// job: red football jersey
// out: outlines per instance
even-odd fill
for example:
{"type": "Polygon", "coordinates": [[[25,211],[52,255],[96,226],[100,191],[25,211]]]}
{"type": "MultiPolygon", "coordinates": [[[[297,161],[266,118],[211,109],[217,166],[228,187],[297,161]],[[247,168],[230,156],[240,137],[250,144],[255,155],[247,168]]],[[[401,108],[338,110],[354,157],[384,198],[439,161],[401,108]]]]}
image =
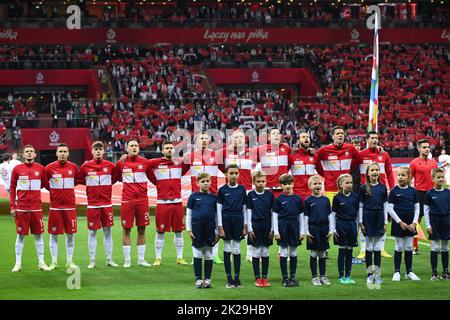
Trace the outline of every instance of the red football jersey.
{"type": "Polygon", "coordinates": [[[114,174],[115,176],[114,181],[123,181],[122,198],[122,202],[136,203],[140,203],[148,200],[147,190],[148,186],[148,181],[152,175],[149,164],[150,161],[140,156],[133,157],[128,155],[124,162],[118,161],[116,165],[114,174]]]}
{"type": "Polygon", "coordinates": [[[45,167],[46,176],[49,182],[50,200],[50,205],[51,209],[59,209],[76,210],[76,205],[74,188],[75,186],[75,178],[79,170],[76,164],[69,161],[63,163],[56,161],[49,164],[45,167]]]}
{"type": "Polygon", "coordinates": [[[181,177],[189,171],[189,166],[183,165],[182,158],[175,158],[170,160],[163,157],[149,160],[149,167],[152,172],[150,181],[157,187],[157,203],[163,204],[168,203],[182,203],[181,192],[181,177]]]}
{"type": "Polygon", "coordinates": [[[294,193],[301,196],[305,197],[311,195],[311,191],[308,186],[308,179],[312,176],[316,174],[314,156],[309,153],[306,153],[304,149],[300,149],[293,153],[289,154],[288,159],[290,171],[294,178],[294,193]]]}
{"type": "Polygon", "coordinates": [[[222,172],[225,172],[226,167],[231,164],[236,164],[239,168],[239,173],[238,184],[244,186],[247,191],[252,190],[253,186],[252,177],[252,169],[256,161],[256,151],[253,149],[245,148],[242,150],[237,150],[236,148],[233,150],[228,150],[225,148],[217,151],[217,157],[221,157],[216,161],[219,163],[223,163],[219,167],[222,172]]]}
{"type": "Polygon", "coordinates": [[[380,154],[378,148],[370,149],[372,148],[367,148],[360,152],[362,160],[361,164],[359,165],[361,180],[361,184],[366,184],[366,173],[368,165],[372,163],[378,163],[380,167],[380,182],[387,186],[391,189],[395,187],[395,183],[391,160],[387,152],[383,152],[383,154],[380,154]]]}
{"type": "Polygon", "coordinates": [[[86,191],[88,204],[88,208],[95,208],[108,207],[112,205],[111,196],[112,198],[112,185],[115,183],[114,178],[114,170],[115,166],[113,163],[106,160],[91,160],[86,162],[80,167],[80,171],[77,177],[77,181],[81,184],[86,185],[86,191]]]}
{"type": "Polygon", "coordinates": [[[186,154],[183,159],[184,164],[190,170],[191,180],[191,186],[192,192],[198,192],[199,190],[196,178],[198,174],[204,172],[208,173],[211,177],[211,184],[210,191],[215,194],[217,194],[218,188],[218,178],[219,166],[216,160],[216,155],[214,151],[209,149],[203,151],[195,151],[191,153],[186,154]]]}
{"type": "Polygon", "coordinates": [[[325,192],[338,192],[337,179],[342,174],[350,174],[351,170],[356,167],[362,162],[359,151],[351,144],[344,143],[343,145],[339,147],[333,144],[321,147],[315,156],[316,171],[325,178],[325,192]]]}
{"type": "Polygon", "coordinates": [[[432,169],[437,168],[437,162],[433,159],[423,159],[419,157],[410,162],[410,166],[411,176],[414,181],[414,186],[416,190],[423,191],[428,191],[433,188],[434,185],[431,177],[431,173],[432,169]]]}
{"type": "Polygon", "coordinates": [[[11,210],[24,211],[42,211],[41,202],[41,188],[48,188],[47,178],[46,180],[45,170],[43,166],[34,162],[31,164],[26,163],[18,165],[14,168],[11,175],[10,194],[10,198],[11,210]]]}
{"type": "Polygon", "coordinates": [[[281,144],[277,147],[267,144],[257,148],[257,161],[261,163],[261,170],[265,172],[267,176],[267,188],[273,188],[275,187],[280,188],[279,179],[280,176],[287,173],[289,169],[288,164],[288,156],[291,150],[289,146],[285,144],[281,144]]]}

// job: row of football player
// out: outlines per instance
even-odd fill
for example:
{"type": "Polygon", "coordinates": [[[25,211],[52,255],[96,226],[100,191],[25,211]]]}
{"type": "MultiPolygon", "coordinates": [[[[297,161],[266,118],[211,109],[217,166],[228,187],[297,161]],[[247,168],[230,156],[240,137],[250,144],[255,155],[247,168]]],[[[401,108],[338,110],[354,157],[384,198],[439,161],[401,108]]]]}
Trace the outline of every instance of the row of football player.
{"type": "MultiPolygon", "coordinates": [[[[318,176],[314,176],[309,179],[308,184],[311,188],[313,197],[309,197],[305,202],[305,209],[303,209],[302,201],[298,196],[293,194],[293,177],[289,175],[283,175],[280,179],[280,183],[283,187],[283,194],[278,197],[273,206],[269,206],[269,218],[268,227],[271,228],[281,247],[280,252],[281,257],[280,262],[283,275],[283,285],[287,286],[296,285],[297,281],[295,280],[296,260],[296,247],[298,244],[291,239],[296,239],[296,235],[300,235],[297,241],[302,239],[304,234],[304,225],[308,226],[306,233],[308,237],[308,249],[312,250],[311,269],[314,277],[314,258],[321,257],[325,258],[324,254],[328,247],[327,237],[333,234],[338,240],[340,232],[343,237],[344,245],[340,245],[340,249],[339,260],[344,260],[343,252],[351,250],[352,246],[347,244],[351,244],[354,238],[356,244],[356,222],[354,218],[344,216],[348,207],[343,210],[341,215],[336,214],[341,211],[335,208],[339,200],[334,200],[333,205],[333,212],[336,217],[330,220],[328,218],[331,211],[329,200],[319,195],[322,188],[322,179],[318,176]],[[284,260],[288,251],[291,258],[291,277],[287,279],[287,269],[283,267],[284,260]],[[306,215],[305,222],[302,227],[303,217],[291,219],[303,211],[306,215]],[[297,226],[300,233],[294,231],[288,227],[290,220],[292,222],[297,221],[291,226],[297,226]],[[283,209],[281,206],[289,202],[291,199],[291,211],[288,207],[283,209]],[[337,231],[340,219],[342,224],[340,228],[344,228],[343,232],[337,231]],[[287,196],[287,201],[283,202],[283,196],[287,196]],[[328,226],[324,229],[327,222],[333,227],[328,226]],[[311,203],[311,207],[308,211],[308,203],[311,203]],[[275,211],[272,217],[271,211],[275,211]],[[308,223],[308,217],[312,220],[308,223]],[[349,238],[345,239],[346,233],[349,238]],[[313,205],[317,205],[313,210],[313,205]],[[288,223],[283,225],[283,221],[288,223]],[[352,239],[352,229],[354,234],[352,239]],[[273,218],[271,223],[270,218],[273,218]],[[354,229],[351,225],[354,224],[354,229]],[[284,247],[282,240],[284,240],[284,247]],[[285,230],[280,232],[279,230],[285,230]]],[[[247,225],[250,225],[250,239],[252,242],[256,239],[255,234],[251,226],[253,221],[252,217],[253,209],[252,201],[258,200],[258,197],[250,199],[253,195],[246,196],[246,190],[241,185],[238,189],[237,179],[239,175],[239,167],[236,165],[231,165],[226,168],[227,184],[219,189],[218,197],[215,200],[215,196],[209,193],[211,180],[208,174],[201,174],[197,176],[201,192],[206,193],[204,194],[210,196],[218,203],[217,208],[217,219],[214,212],[215,204],[214,202],[212,208],[205,207],[210,210],[203,211],[203,214],[213,213],[214,219],[205,219],[209,223],[213,222],[213,232],[215,229],[214,220],[219,227],[219,235],[226,239],[224,252],[225,268],[227,272],[227,287],[240,286],[239,272],[236,268],[240,269],[240,253],[235,254],[240,247],[239,242],[242,235],[246,234],[247,225]],[[230,257],[231,249],[231,239],[234,243],[233,249],[235,265],[235,279],[231,279],[230,257]],[[242,208],[241,215],[237,214],[240,210],[235,210],[236,206],[240,201],[242,208]],[[202,178],[206,179],[206,187],[201,188],[202,178]],[[234,197],[235,190],[239,191],[240,196],[234,197]],[[238,227],[233,228],[233,224],[237,221],[238,227]],[[223,218],[226,222],[222,223],[222,212],[224,212],[223,218]],[[246,205],[250,211],[246,212],[246,205]],[[248,213],[250,218],[246,219],[248,213]],[[225,210],[221,210],[224,206],[225,210]]],[[[360,213],[358,218],[361,228],[365,234],[372,250],[368,250],[367,262],[371,266],[372,251],[375,255],[375,265],[379,267],[380,260],[379,239],[377,239],[377,235],[385,232],[385,226],[387,222],[387,213],[385,204],[387,199],[387,188],[383,185],[378,183],[380,168],[378,164],[373,164],[368,166],[367,173],[370,180],[361,188],[360,195],[360,199],[355,202],[356,206],[352,206],[360,213]],[[383,212],[384,230],[380,231],[380,217],[378,214],[378,222],[374,211],[383,212]],[[360,201],[364,198],[364,191],[366,197],[367,207],[363,207],[365,202],[360,201]],[[376,207],[380,205],[380,198],[384,208],[376,207]],[[375,191],[379,193],[370,194],[375,191]],[[375,226],[370,224],[375,222],[375,226]],[[376,187],[380,184],[380,188],[376,187]],[[378,202],[374,199],[378,198],[378,202]],[[363,222],[366,221],[366,226],[363,222]]],[[[425,214],[427,229],[430,235],[436,238],[442,240],[443,262],[444,271],[443,278],[448,278],[448,273],[446,269],[445,256],[447,260],[448,267],[448,256],[444,248],[447,248],[448,234],[448,216],[439,210],[446,207],[438,206],[448,200],[448,190],[443,189],[444,184],[443,169],[435,169],[433,172],[433,180],[435,183],[434,191],[444,191],[442,199],[436,200],[434,204],[429,198],[434,199],[439,197],[427,196],[426,203],[430,203],[431,206],[426,205],[425,214]],[[439,220],[439,215],[443,216],[444,220],[439,220]],[[447,222],[446,226],[442,221],[447,222]],[[434,221],[435,226],[431,227],[434,221]],[[430,207],[432,213],[430,217],[430,207]],[[441,222],[441,225],[437,222],[441,222]]],[[[394,206],[393,204],[390,213],[394,220],[399,221],[398,231],[402,229],[408,232],[414,232],[418,217],[418,199],[414,189],[408,187],[410,178],[409,173],[407,169],[403,169],[399,174],[399,190],[406,189],[410,192],[403,195],[407,199],[413,200],[414,208],[414,217],[412,217],[410,208],[404,208],[409,206],[400,200],[397,211],[407,215],[409,210],[410,218],[403,216],[405,221],[413,219],[410,225],[405,224],[394,211],[394,206]]],[[[198,263],[199,253],[196,249],[201,248],[205,257],[211,256],[205,252],[205,245],[199,245],[198,242],[203,240],[200,238],[207,236],[204,231],[204,228],[200,227],[200,233],[195,236],[192,227],[194,225],[192,222],[199,218],[197,211],[194,210],[193,201],[201,200],[201,198],[197,199],[192,198],[200,195],[197,193],[193,193],[190,198],[188,204],[187,222],[189,234],[193,240],[194,252],[194,265],[196,269],[196,277],[198,277],[198,263]]],[[[265,194],[264,188],[266,183],[266,175],[262,172],[256,172],[253,177],[256,188],[255,196],[265,194]],[[258,177],[264,177],[262,184],[256,181],[258,177]]],[[[351,176],[347,175],[341,175],[338,180],[338,184],[343,194],[347,197],[351,194],[352,185],[351,176]],[[346,193],[342,187],[343,183],[339,183],[345,178],[350,180],[350,187],[345,189],[346,193]]],[[[319,266],[321,277],[317,278],[317,270],[312,282],[315,284],[328,284],[329,280],[325,276],[325,260],[319,260],[319,266]]],[[[412,248],[412,237],[407,237],[406,241],[401,241],[396,238],[396,250],[398,245],[402,251],[401,244],[405,249],[405,245],[411,243],[407,248],[412,248]]],[[[407,265],[407,277],[416,280],[419,278],[411,271],[411,263],[408,268],[409,257],[406,261],[407,265]]],[[[352,279],[348,277],[349,271],[347,268],[345,277],[340,276],[340,283],[352,283],[352,279]]],[[[201,282],[198,278],[195,286],[210,286],[210,277],[201,282]]],[[[373,281],[377,282],[381,281],[378,274],[374,276],[370,273],[367,281],[373,281]]],[[[264,283],[264,267],[265,263],[263,261],[263,277],[258,277],[262,280],[255,282],[258,286],[264,283]]],[[[433,266],[433,259],[432,257],[433,275],[433,279],[437,278],[436,272],[437,266],[433,266]]],[[[258,255],[259,245],[255,243],[256,249],[254,255],[258,255]]],[[[205,237],[203,244],[207,243],[212,238],[205,237]]],[[[391,193],[392,199],[397,199],[392,195],[401,196],[402,194],[391,193]]],[[[202,210],[200,210],[200,218],[198,222],[202,221],[202,210]]],[[[256,214],[255,225],[260,221],[256,214]]],[[[411,250],[405,250],[405,259],[408,251],[412,255],[411,250]]],[[[399,277],[399,271],[394,276],[395,279],[399,277]]],[[[267,194],[272,195],[272,203],[274,195],[268,191],[267,194]]],[[[344,203],[340,203],[341,206],[346,204],[344,199],[344,203]]],[[[268,251],[262,249],[260,253],[268,251]]],[[[350,255],[350,267],[351,265],[351,253],[350,255]]],[[[206,201],[203,201],[201,208],[206,201]]],[[[264,230],[264,228],[259,228],[259,230],[264,230]]],[[[432,240],[432,250],[434,247],[432,240]]],[[[212,264],[211,260],[208,265],[212,264]]],[[[394,228],[392,233],[394,236],[394,228]]],[[[343,272],[343,268],[339,273],[343,272]]],[[[265,274],[267,279],[267,271],[265,274]]]]}
{"type": "MultiPolygon", "coordinates": [[[[101,226],[105,228],[105,242],[108,264],[115,265],[110,258],[112,245],[110,228],[113,223],[111,199],[112,185],[117,181],[123,181],[121,219],[123,230],[123,250],[127,267],[131,265],[130,258],[131,242],[130,235],[135,219],[138,231],[138,245],[139,259],[138,264],[149,265],[144,259],[145,249],[145,227],[149,224],[147,188],[147,179],[157,186],[158,197],[156,215],[157,234],[155,239],[156,259],[155,264],[160,264],[165,232],[174,230],[178,264],[186,264],[182,257],[183,247],[183,239],[182,235],[184,215],[181,200],[181,176],[190,171],[192,180],[192,190],[196,191],[195,176],[201,172],[210,172],[212,181],[211,192],[217,193],[217,177],[219,168],[214,152],[208,149],[210,138],[208,134],[202,133],[197,136],[198,150],[186,156],[188,165],[178,159],[171,159],[174,147],[170,142],[164,142],[162,148],[163,158],[148,160],[139,156],[139,143],[135,140],[130,140],[127,145],[128,155],[115,165],[103,159],[104,147],[100,141],[93,144],[93,160],[83,164],[79,172],[75,164],[68,161],[69,149],[66,144],[59,144],[56,152],[58,160],[50,164],[46,168],[34,163],[35,151],[32,146],[25,146],[24,151],[25,164],[17,167],[13,170],[11,182],[11,213],[16,219],[18,237],[16,248],[17,253],[15,270],[20,270],[21,266],[20,260],[24,234],[31,228],[34,234],[43,233],[40,187],[46,187],[50,192],[50,206],[48,230],[50,234],[50,250],[52,257],[51,270],[57,267],[58,234],[66,233],[67,264],[72,265],[74,242],[73,234],[77,232],[74,186],[76,182],[85,184],[88,201],[87,219],[90,232],[89,242],[90,252],[95,252],[96,244],[96,232],[101,226]]],[[[254,161],[259,161],[262,169],[267,173],[267,185],[277,196],[281,191],[278,180],[281,175],[288,172],[288,157],[292,156],[291,161],[291,170],[295,178],[294,191],[299,185],[299,193],[304,197],[308,194],[307,179],[316,172],[315,163],[319,164],[317,168],[325,177],[325,190],[332,195],[337,188],[335,183],[328,182],[337,179],[337,174],[332,169],[345,163],[346,168],[342,169],[342,173],[349,173],[350,163],[356,166],[362,162],[360,153],[352,146],[344,143],[344,129],[336,126],[333,130],[334,145],[322,147],[317,154],[324,156],[324,161],[316,160],[310,152],[310,140],[307,133],[302,134],[298,150],[292,153],[290,147],[281,143],[281,134],[278,129],[270,129],[269,144],[260,147],[255,151],[245,147],[245,137],[242,131],[234,131],[232,138],[232,149],[237,153],[224,151],[225,164],[235,163],[239,165],[240,176],[239,183],[243,183],[248,191],[252,190],[251,173],[254,161]],[[332,148],[337,148],[338,155],[334,155],[332,148]]],[[[377,147],[370,148],[369,158],[379,154],[377,147]]],[[[37,239],[36,244],[39,252],[43,251],[42,239],[37,239]]],[[[95,267],[95,257],[92,253],[90,266],[95,267]]],[[[40,259],[40,266],[46,270],[45,264],[40,259]]],[[[390,159],[385,152],[381,159],[390,159]]],[[[377,133],[370,140],[377,140],[377,133]]]]}

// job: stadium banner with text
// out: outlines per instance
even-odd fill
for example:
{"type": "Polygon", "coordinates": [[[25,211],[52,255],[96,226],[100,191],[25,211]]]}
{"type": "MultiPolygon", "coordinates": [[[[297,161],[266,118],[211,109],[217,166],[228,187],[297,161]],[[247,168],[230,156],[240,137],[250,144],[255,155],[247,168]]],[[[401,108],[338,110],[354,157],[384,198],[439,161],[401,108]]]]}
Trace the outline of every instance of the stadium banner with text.
{"type": "Polygon", "coordinates": [[[300,95],[305,96],[315,96],[319,88],[317,82],[308,69],[302,68],[238,68],[222,68],[218,69],[208,69],[208,75],[214,82],[221,85],[232,84],[295,84],[300,86],[300,95]]]}
{"type": "Polygon", "coordinates": [[[86,93],[89,98],[99,98],[100,86],[95,70],[73,69],[69,70],[0,70],[0,86],[18,86],[16,87],[25,86],[87,86],[87,91],[86,93]]]}
{"type": "MultiPolygon", "coordinates": [[[[64,28],[41,29],[37,28],[0,28],[0,45],[15,45],[52,44],[56,45],[95,44],[119,44],[123,43],[136,44],[176,43],[191,44],[232,43],[273,44],[330,44],[343,43],[351,41],[366,43],[372,43],[372,31],[364,28],[340,28],[336,29],[322,28],[143,28],[139,29],[131,28],[103,28],[71,30],[64,28]]],[[[394,28],[392,29],[383,29],[383,42],[411,44],[438,43],[450,43],[450,30],[436,28],[430,29],[394,28]]]]}
{"type": "Polygon", "coordinates": [[[91,153],[92,139],[88,128],[49,128],[27,129],[21,129],[22,135],[22,143],[24,146],[28,144],[33,145],[36,150],[56,150],[57,146],[61,143],[67,144],[70,150],[84,150],[84,160],[90,160],[92,157],[91,153]]]}

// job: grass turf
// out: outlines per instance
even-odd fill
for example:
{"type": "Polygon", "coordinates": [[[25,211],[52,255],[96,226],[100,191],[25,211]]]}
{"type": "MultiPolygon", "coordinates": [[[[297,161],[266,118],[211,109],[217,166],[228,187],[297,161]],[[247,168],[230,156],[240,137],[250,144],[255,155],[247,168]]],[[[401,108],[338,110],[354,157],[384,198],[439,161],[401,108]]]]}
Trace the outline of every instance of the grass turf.
{"type": "MultiPolygon", "coordinates": [[[[193,265],[181,266],[175,264],[175,252],[172,233],[166,235],[162,266],[145,268],[137,266],[136,231],[132,232],[132,268],[122,269],[123,259],[121,244],[120,218],[116,217],[113,232],[114,245],[113,258],[120,266],[119,268],[106,267],[102,241],[103,235],[100,230],[98,237],[97,258],[97,268],[87,270],[89,259],[88,255],[86,217],[79,217],[74,256],[74,262],[81,267],[81,290],[68,290],[66,284],[69,275],[65,269],[65,245],[64,236],[59,237],[59,269],[49,272],[38,271],[36,254],[33,235],[26,237],[22,263],[22,271],[18,273],[10,272],[15,262],[14,245],[16,236],[14,222],[9,216],[0,216],[0,300],[13,299],[148,299],[155,300],[174,299],[185,300],[216,299],[220,300],[233,299],[304,299],[308,300],[331,299],[357,300],[362,299],[450,299],[450,281],[430,282],[429,246],[421,245],[421,254],[414,257],[413,269],[423,281],[413,282],[402,279],[398,284],[391,281],[393,270],[393,258],[382,258],[382,270],[384,282],[379,290],[369,290],[366,285],[365,265],[353,265],[352,277],[357,283],[353,285],[340,285],[337,281],[337,247],[332,245],[329,252],[330,258],[327,262],[327,274],[333,284],[328,287],[315,287],[310,283],[309,256],[304,244],[298,248],[299,258],[297,277],[301,283],[298,288],[282,288],[276,244],[269,249],[271,254],[269,277],[272,288],[255,288],[251,263],[242,261],[241,278],[244,288],[238,289],[226,289],[224,265],[214,265],[212,279],[213,289],[194,289],[193,265]]],[[[146,260],[152,263],[154,259],[154,221],[152,216],[151,226],[147,229],[147,243],[146,260]]],[[[185,241],[184,253],[186,261],[190,262],[192,257],[190,242],[185,232],[185,241]]],[[[48,243],[49,236],[46,232],[44,236],[46,263],[50,262],[48,243]]],[[[386,242],[387,252],[393,253],[394,241],[389,238],[386,242]]],[[[360,251],[356,247],[354,257],[360,251]]],[[[220,251],[224,247],[220,242],[220,251]]],[[[441,264],[439,257],[439,271],[441,264]]],[[[243,253],[245,249],[242,243],[243,253]]]]}

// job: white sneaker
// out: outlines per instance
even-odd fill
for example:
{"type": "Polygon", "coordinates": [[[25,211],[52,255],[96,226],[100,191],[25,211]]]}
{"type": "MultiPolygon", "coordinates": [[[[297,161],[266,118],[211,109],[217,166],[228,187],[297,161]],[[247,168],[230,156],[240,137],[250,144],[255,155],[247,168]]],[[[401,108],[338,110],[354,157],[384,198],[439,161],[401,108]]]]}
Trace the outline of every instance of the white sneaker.
{"type": "Polygon", "coordinates": [[[15,264],[15,265],[12,270],[12,272],[17,272],[21,271],[21,264],[15,264]]]}
{"type": "Polygon", "coordinates": [[[75,264],[72,262],[66,264],[66,268],[74,269],[78,269],[79,267],[75,264]]]}
{"type": "Polygon", "coordinates": [[[50,271],[58,268],[58,265],[57,264],[52,262],[49,267],[50,271]]]}
{"type": "Polygon", "coordinates": [[[392,281],[399,281],[401,280],[401,276],[399,272],[396,272],[393,274],[392,281]]]}
{"type": "Polygon", "coordinates": [[[91,269],[95,268],[95,260],[92,261],[91,260],[87,268],[90,269],[91,269]]]}
{"type": "Polygon", "coordinates": [[[420,281],[420,279],[415,273],[411,272],[406,275],[406,279],[408,279],[414,281],[420,281]]]}
{"type": "Polygon", "coordinates": [[[319,286],[323,284],[321,282],[319,278],[320,277],[314,277],[312,280],[312,284],[315,286],[319,286]]]}
{"type": "Polygon", "coordinates": [[[113,267],[117,267],[120,265],[116,264],[113,260],[108,260],[106,263],[107,266],[113,267]]]}
{"type": "Polygon", "coordinates": [[[131,266],[131,260],[125,260],[123,267],[126,268],[130,268],[131,266]]]}
{"type": "Polygon", "coordinates": [[[146,267],[150,267],[153,265],[144,260],[138,260],[138,265],[146,267]]]}
{"type": "Polygon", "coordinates": [[[367,281],[365,281],[369,284],[373,284],[375,282],[375,278],[374,275],[371,275],[367,277],[367,281]]]}
{"type": "Polygon", "coordinates": [[[323,276],[324,277],[320,277],[320,281],[322,285],[331,285],[331,283],[327,277],[323,276]]]}
{"type": "Polygon", "coordinates": [[[40,262],[38,265],[38,270],[46,271],[50,271],[53,270],[44,263],[46,262],[40,262]]]}

